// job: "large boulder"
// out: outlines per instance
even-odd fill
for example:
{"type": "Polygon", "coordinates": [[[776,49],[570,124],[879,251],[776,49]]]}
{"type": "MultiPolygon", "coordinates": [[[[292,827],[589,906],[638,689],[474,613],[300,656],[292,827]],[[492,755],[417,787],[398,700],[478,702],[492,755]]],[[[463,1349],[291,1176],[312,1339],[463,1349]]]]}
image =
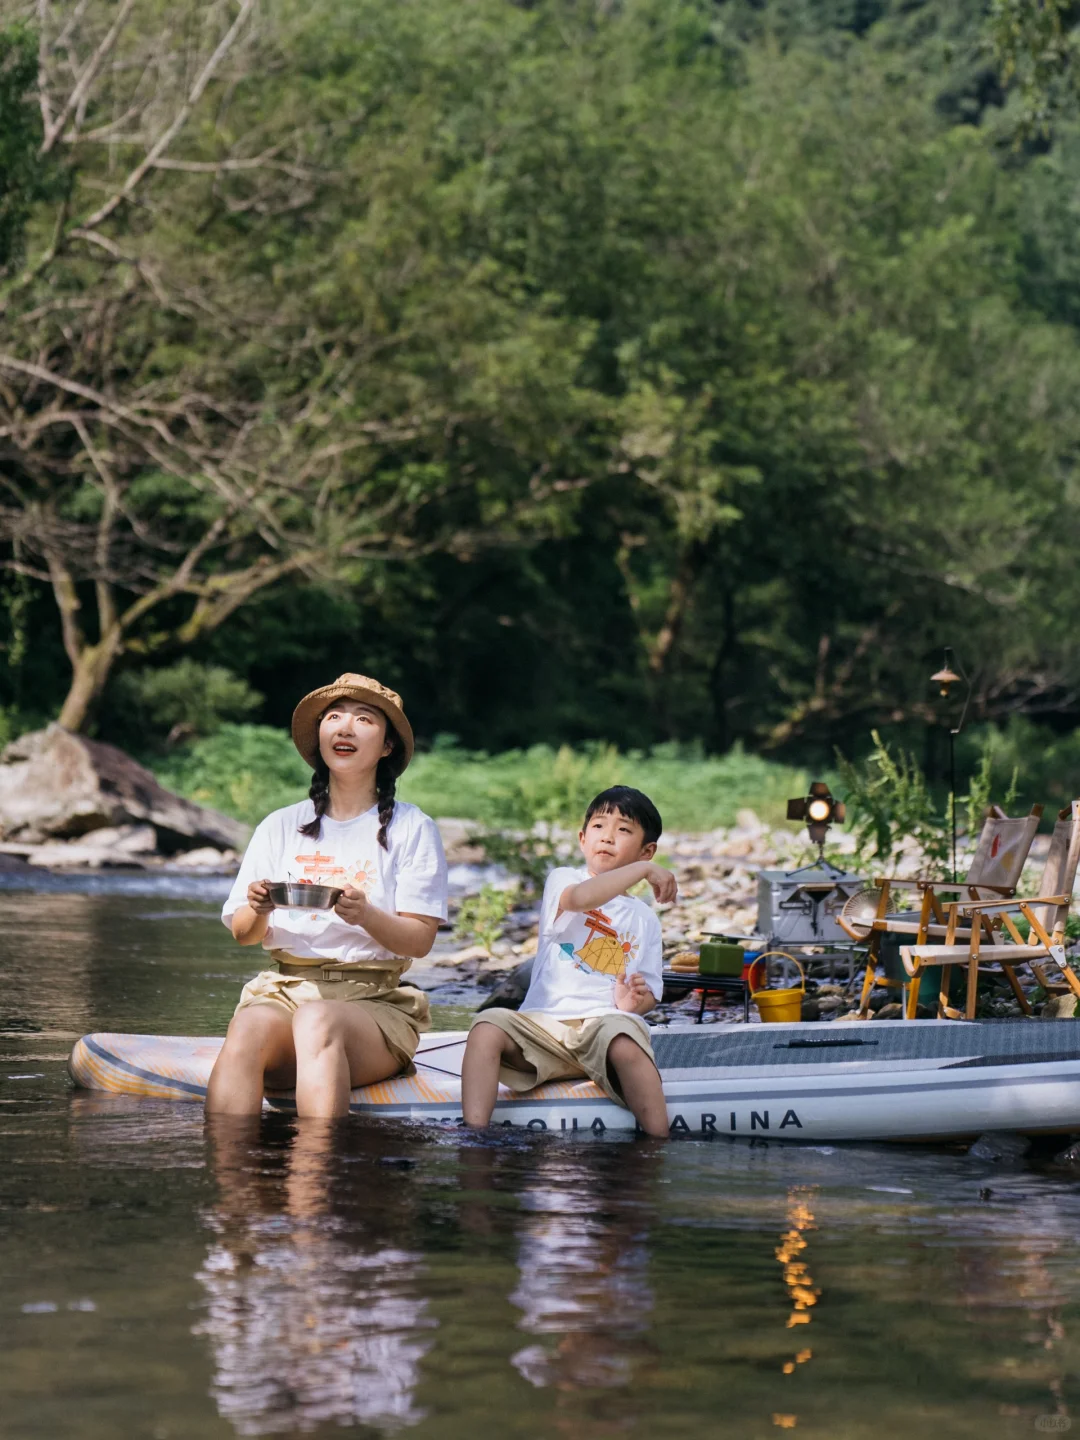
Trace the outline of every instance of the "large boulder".
{"type": "Polygon", "coordinates": [[[248,828],[236,820],[182,798],[164,789],[150,772],[115,747],[72,734],[55,723],[45,729],[24,735],[0,751],[0,839],[34,844],[78,837],[106,827],[152,825],[160,851],[170,853],[208,845],[220,850],[243,849],[249,834],[248,828]]]}
{"type": "Polygon", "coordinates": [[[530,986],[535,956],[531,956],[498,981],[491,993],[477,1009],[481,1011],[491,1008],[519,1009],[530,986]]]}

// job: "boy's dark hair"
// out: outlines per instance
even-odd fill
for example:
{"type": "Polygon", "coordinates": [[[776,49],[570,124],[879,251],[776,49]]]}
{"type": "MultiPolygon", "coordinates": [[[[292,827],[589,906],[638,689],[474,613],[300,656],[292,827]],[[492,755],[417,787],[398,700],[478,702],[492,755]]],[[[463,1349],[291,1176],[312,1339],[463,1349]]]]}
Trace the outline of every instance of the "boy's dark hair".
{"type": "Polygon", "coordinates": [[[662,820],[656,806],[643,792],[630,787],[618,785],[606,789],[594,798],[586,811],[583,828],[587,828],[590,821],[597,814],[617,813],[641,826],[644,832],[644,844],[657,843],[662,832],[662,820]]]}

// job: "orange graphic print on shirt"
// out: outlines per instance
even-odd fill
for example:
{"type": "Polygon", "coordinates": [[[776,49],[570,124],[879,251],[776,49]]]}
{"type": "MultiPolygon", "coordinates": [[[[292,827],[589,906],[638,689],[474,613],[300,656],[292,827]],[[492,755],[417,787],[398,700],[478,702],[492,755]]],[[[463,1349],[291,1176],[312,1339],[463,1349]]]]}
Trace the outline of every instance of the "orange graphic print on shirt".
{"type": "Polygon", "coordinates": [[[324,885],[343,887],[349,885],[366,892],[371,888],[376,876],[375,865],[369,860],[351,866],[339,865],[334,856],[322,854],[317,848],[314,854],[302,854],[294,857],[301,867],[300,883],[324,885]]]}
{"type": "Polygon", "coordinates": [[[585,913],[584,921],[589,937],[576,952],[569,944],[561,947],[572,956],[577,968],[599,974],[608,975],[615,979],[625,978],[626,963],[635,957],[639,943],[633,935],[620,935],[613,926],[609,917],[600,910],[593,910],[585,913]]]}

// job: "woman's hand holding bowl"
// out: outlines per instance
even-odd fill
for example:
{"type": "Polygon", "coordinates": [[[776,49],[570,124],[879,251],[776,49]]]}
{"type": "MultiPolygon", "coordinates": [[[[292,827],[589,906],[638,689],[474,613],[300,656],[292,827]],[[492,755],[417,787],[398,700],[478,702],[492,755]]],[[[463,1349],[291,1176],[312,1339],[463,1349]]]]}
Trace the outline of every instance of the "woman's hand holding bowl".
{"type": "Polygon", "coordinates": [[[335,907],[335,912],[342,920],[351,925],[364,926],[370,907],[367,897],[364,891],[349,884],[335,907]]]}
{"type": "Polygon", "coordinates": [[[250,883],[247,893],[247,905],[257,914],[269,914],[275,907],[274,903],[269,897],[269,886],[274,882],[264,879],[250,883]]]}

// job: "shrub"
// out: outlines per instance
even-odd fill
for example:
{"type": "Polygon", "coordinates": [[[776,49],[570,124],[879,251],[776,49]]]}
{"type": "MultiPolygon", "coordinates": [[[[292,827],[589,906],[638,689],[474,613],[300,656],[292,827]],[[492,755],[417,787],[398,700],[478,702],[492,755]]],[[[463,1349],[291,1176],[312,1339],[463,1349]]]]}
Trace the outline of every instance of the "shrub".
{"type": "MultiPolygon", "coordinates": [[[[857,838],[854,866],[859,869],[872,860],[887,864],[896,860],[906,839],[914,839],[922,853],[926,878],[946,879],[951,867],[951,796],[940,806],[913,756],[901,748],[891,751],[875,729],[872,733],[873,749],[863,761],[854,764],[836,752],[848,810],[848,823],[857,838]]],[[[980,830],[987,807],[993,802],[996,774],[991,751],[987,746],[969,779],[967,793],[955,797],[958,831],[973,840],[980,830]]],[[[1007,811],[1016,803],[1018,776],[1014,767],[1009,786],[998,802],[1007,811]]]]}
{"type": "Polygon", "coordinates": [[[111,708],[115,727],[131,738],[132,748],[145,749],[148,736],[172,744],[184,739],[211,736],[227,722],[241,722],[261,706],[263,697],[242,679],[223,666],[206,666],[186,657],[166,668],[122,672],[112,685],[111,708]]]}
{"type": "Polygon", "coordinates": [[[659,809],[667,829],[706,830],[734,824],[738,810],[750,807],[768,821],[781,821],[787,797],[807,792],[807,772],[747,754],[739,746],[720,757],[705,757],[700,747],[669,744],[646,751],[621,752],[603,744],[576,749],[539,746],[492,755],[442,745],[417,756],[401,783],[401,792],[430,813],[474,819],[487,826],[530,829],[539,822],[576,831],[591,798],[613,783],[631,784],[649,794],[659,809]]]}
{"type": "MultiPolygon", "coordinates": [[[[498,860],[526,880],[542,879],[558,846],[560,831],[576,832],[590,799],[612,783],[628,783],[647,792],[658,806],[667,829],[705,830],[733,824],[739,809],[752,808],[767,820],[780,821],[787,796],[805,793],[809,779],[805,773],[734,749],[723,757],[704,757],[698,748],[669,745],[646,752],[621,753],[608,745],[589,746],[579,750],[541,746],[494,755],[467,751],[445,743],[416,756],[399,784],[399,794],[431,814],[474,820],[490,833],[505,832],[498,860]]],[[[195,740],[153,766],[162,784],[253,824],[271,810],[304,797],[310,782],[310,771],[297,754],[286,731],[259,725],[223,723],[214,734],[195,740]]]]}
{"type": "Polygon", "coordinates": [[[288,733],[273,727],[245,724],[223,724],[215,734],[199,741],[154,766],[160,783],[186,796],[254,825],[271,811],[303,799],[308,790],[312,773],[296,751],[288,733]]]}
{"type": "Polygon", "coordinates": [[[454,936],[459,939],[475,938],[490,954],[501,933],[502,923],[515,903],[515,892],[485,884],[478,893],[466,897],[461,903],[454,927],[454,936]]]}

